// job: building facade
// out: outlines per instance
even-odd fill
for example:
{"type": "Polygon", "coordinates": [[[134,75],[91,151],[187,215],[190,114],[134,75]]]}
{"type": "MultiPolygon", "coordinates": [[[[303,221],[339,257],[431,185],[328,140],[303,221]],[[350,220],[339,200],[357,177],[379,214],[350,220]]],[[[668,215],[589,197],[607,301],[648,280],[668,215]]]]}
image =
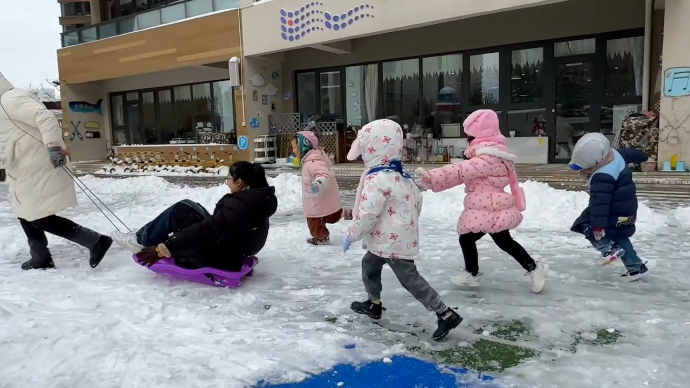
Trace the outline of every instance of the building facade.
{"type": "Polygon", "coordinates": [[[241,100],[241,92],[229,84],[228,59],[241,56],[240,17],[237,0],[203,0],[169,1],[147,0],[91,0],[90,8],[95,19],[91,25],[63,33],[63,48],[58,51],[59,72],[65,140],[74,160],[102,160],[113,154],[150,156],[154,154],[167,160],[174,158],[222,159],[226,160],[249,159],[248,152],[237,148],[236,98],[241,100]]]}
{"type": "Polygon", "coordinates": [[[690,15],[690,3],[679,0],[435,0],[431,2],[376,0],[289,0],[91,1],[90,8],[102,19],[81,30],[66,32],[58,54],[66,124],[79,126],[79,114],[65,106],[69,101],[84,102],[85,112],[100,99],[104,135],[95,147],[70,140],[78,159],[100,158],[107,147],[137,144],[158,145],[178,139],[196,143],[211,142],[240,143],[234,158],[255,159],[254,140],[264,135],[278,136],[278,157],[286,157],[293,132],[307,127],[318,131],[324,145],[337,160],[342,162],[356,130],[367,122],[381,117],[398,121],[407,131],[406,160],[424,162],[447,162],[467,146],[461,123],[473,110],[489,108],[497,111],[511,150],[525,163],[563,163],[569,160],[573,144],[586,132],[601,132],[614,139],[627,115],[660,107],[659,160],[690,157],[690,142],[684,146],[690,99],[683,89],[690,73],[684,38],[690,31],[683,18],[690,15]],[[228,87],[227,59],[240,57],[242,87],[228,87]]]}

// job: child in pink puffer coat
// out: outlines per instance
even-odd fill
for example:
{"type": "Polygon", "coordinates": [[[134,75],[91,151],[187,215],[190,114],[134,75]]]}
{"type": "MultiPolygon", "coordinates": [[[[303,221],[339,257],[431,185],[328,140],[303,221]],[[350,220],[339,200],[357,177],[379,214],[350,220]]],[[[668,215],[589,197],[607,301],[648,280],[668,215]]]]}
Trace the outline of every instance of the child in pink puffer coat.
{"type": "Polygon", "coordinates": [[[293,153],[301,159],[302,171],[302,184],[303,210],[312,237],[306,240],[311,245],[330,245],[329,232],[325,224],[335,224],[344,216],[350,218],[349,211],[342,209],[338,184],[335,177],[330,160],[323,150],[318,147],[318,140],[315,134],[309,131],[302,131],[297,133],[292,142],[293,153]]]}
{"type": "Polygon", "coordinates": [[[525,210],[525,202],[524,193],[518,185],[514,164],[516,156],[507,152],[506,139],[500,132],[498,116],[493,110],[478,110],[471,114],[463,124],[465,132],[468,136],[468,147],[464,153],[469,160],[428,171],[422,175],[422,184],[436,193],[465,183],[467,195],[464,200],[464,209],[458,222],[459,240],[465,263],[465,273],[452,279],[458,286],[478,287],[481,274],[479,270],[476,242],[488,233],[499,248],[513,257],[527,272],[533,280],[532,292],[538,293],[542,291],[549,268],[544,264],[535,262],[520,244],[512,238],[510,231],[521,223],[523,218],[521,212],[525,210]],[[510,184],[512,194],[503,190],[510,184]]]}

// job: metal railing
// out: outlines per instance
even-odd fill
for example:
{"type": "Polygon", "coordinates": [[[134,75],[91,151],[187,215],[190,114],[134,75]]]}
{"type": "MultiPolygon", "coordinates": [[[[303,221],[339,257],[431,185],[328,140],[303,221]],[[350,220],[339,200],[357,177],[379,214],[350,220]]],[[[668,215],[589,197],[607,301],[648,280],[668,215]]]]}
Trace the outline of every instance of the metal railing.
{"type": "Polygon", "coordinates": [[[67,47],[79,44],[91,42],[141,30],[171,23],[190,18],[218,11],[235,9],[239,8],[239,0],[179,0],[158,8],[106,21],[98,24],[85,27],[80,29],[62,33],[62,47],[67,47]]]}

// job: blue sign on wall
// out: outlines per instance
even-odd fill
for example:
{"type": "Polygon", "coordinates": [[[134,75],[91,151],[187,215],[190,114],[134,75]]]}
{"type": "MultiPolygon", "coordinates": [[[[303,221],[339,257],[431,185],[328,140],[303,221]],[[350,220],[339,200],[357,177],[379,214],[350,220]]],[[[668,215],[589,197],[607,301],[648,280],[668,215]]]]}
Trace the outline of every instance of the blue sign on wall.
{"type": "Polygon", "coordinates": [[[260,124],[259,119],[257,118],[251,118],[250,121],[250,128],[259,128],[260,124]]]}
{"type": "Polygon", "coordinates": [[[671,68],[666,71],[664,86],[664,95],[669,98],[690,96],[690,68],[671,68]]]}
{"type": "Polygon", "coordinates": [[[246,150],[248,147],[248,138],[245,136],[240,136],[238,139],[238,147],[242,150],[246,150]]]}

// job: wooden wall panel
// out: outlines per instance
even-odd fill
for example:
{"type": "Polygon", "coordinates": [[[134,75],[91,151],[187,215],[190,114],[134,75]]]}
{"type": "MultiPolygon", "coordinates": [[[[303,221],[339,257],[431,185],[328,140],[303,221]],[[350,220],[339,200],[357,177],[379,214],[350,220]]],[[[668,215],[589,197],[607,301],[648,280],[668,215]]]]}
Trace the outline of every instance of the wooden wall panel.
{"type": "Polygon", "coordinates": [[[240,49],[239,11],[233,10],[201,17],[115,37],[58,50],[59,75],[61,83],[76,84],[160,71],[181,67],[226,61],[235,56],[241,56],[240,49]]]}

